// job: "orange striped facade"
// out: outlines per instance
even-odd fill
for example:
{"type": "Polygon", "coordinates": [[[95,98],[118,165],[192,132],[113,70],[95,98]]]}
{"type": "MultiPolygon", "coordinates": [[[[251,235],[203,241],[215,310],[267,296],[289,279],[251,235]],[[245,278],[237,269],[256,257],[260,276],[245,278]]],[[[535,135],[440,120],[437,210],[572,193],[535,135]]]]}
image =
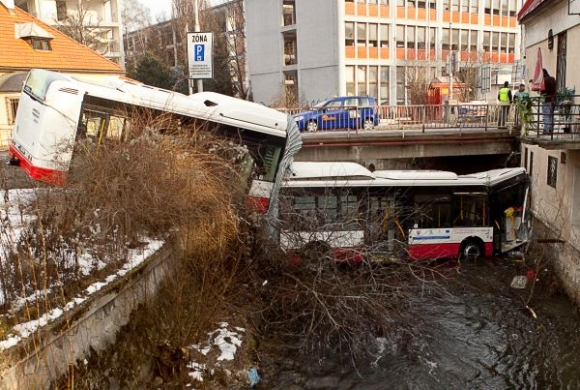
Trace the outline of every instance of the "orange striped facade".
{"type": "MultiPolygon", "coordinates": [[[[443,11],[441,22],[458,26],[465,29],[472,25],[476,30],[490,31],[485,27],[517,28],[517,16],[494,15],[460,12],[443,11]]],[[[345,16],[350,17],[365,17],[377,19],[391,19],[390,5],[380,4],[372,4],[345,2],[345,16]]],[[[354,45],[345,45],[345,59],[390,59],[390,51],[388,47],[377,47],[369,46],[355,42],[354,45]]],[[[441,49],[440,58],[436,58],[436,51],[428,49],[403,48],[397,47],[395,51],[397,60],[424,60],[428,61],[443,60],[447,57],[449,50],[441,49]]],[[[429,21],[434,22],[438,19],[436,10],[431,9],[408,7],[397,7],[396,18],[400,21],[429,21]]],[[[495,51],[486,51],[482,54],[486,61],[497,63],[513,63],[515,59],[515,54],[495,51]]],[[[457,53],[462,61],[467,61],[473,56],[473,52],[468,50],[462,50],[457,53]]],[[[385,20],[388,25],[393,22],[385,20]]]]}

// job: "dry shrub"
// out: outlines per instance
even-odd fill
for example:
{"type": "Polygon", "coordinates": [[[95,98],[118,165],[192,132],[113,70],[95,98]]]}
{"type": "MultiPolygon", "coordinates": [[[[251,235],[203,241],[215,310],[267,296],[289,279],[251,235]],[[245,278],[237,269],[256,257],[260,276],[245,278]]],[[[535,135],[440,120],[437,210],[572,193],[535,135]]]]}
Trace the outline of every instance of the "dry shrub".
{"type": "MultiPolygon", "coordinates": [[[[205,258],[226,253],[229,243],[237,237],[238,231],[237,207],[245,201],[246,186],[238,172],[238,161],[244,153],[243,148],[213,135],[211,130],[196,123],[176,125],[171,115],[155,118],[155,125],[174,126],[161,133],[158,127],[147,127],[128,142],[105,140],[98,147],[94,140],[88,139],[77,142],[72,166],[65,187],[42,186],[36,190],[35,200],[23,213],[36,216],[20,237],[18,251],[4,267],[5,286],[10,286],[7,299],[13,300],[40,290],[50,292],[39,298],[49,302],[46,309],[61,305],[89,284],[116,270],[118,266],[126,261],[128,250],[144,246],[151,238],[177,244],[184,252],[184,256],[195,254],[205,258]],[[92,260],[92,265],[85,264],[89,256],[92,260]]],[[[27,311],[16,315],[16,321],[32,317],[27,311]]],[[[145,116],[141,121],[152,119],[145,116]]]]}

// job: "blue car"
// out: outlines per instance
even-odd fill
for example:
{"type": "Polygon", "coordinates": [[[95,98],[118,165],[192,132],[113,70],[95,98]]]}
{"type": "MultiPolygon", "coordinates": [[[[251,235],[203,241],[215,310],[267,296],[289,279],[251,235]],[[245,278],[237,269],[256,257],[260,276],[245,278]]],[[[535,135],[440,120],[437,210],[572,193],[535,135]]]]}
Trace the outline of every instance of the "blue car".
{"type": "Polygon", "coordinates": [[[347,128],[364,129],[371,129],[379,124],[379,119],[377,102],[373,97],[361,96],[347,96],[334,98],[321,102],[314,106],[312,110],[296,114],[293,117],[299,127],[300,131],[307,131],[312,132],[320,130],[343,129],[347,128]]]}

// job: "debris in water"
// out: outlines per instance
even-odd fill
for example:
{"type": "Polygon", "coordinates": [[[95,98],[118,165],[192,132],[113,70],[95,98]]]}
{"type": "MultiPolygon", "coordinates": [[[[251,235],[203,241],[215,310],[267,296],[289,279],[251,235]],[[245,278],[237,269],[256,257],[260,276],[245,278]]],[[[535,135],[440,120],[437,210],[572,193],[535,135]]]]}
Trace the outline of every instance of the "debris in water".
{"type": "Polygon", "coordinates": [[[518,289],[525,289],[527,284],[527,277],[524,275],[517,275],[516,277],[515,275],[510,285],[511,288],[518,289]]]}

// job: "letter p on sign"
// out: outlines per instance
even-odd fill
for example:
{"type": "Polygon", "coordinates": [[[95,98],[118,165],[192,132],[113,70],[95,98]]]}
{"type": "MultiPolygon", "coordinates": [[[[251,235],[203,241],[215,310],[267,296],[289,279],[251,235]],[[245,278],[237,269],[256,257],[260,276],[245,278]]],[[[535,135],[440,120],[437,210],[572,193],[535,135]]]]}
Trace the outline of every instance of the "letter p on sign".
{"type": "Polygon", "coordinates": [[[199,61],[203,62],[204,61],[205,53],[205,45],[200,44],[196,44],[195,46],[194,44],[194,61],[199,61]]]}

